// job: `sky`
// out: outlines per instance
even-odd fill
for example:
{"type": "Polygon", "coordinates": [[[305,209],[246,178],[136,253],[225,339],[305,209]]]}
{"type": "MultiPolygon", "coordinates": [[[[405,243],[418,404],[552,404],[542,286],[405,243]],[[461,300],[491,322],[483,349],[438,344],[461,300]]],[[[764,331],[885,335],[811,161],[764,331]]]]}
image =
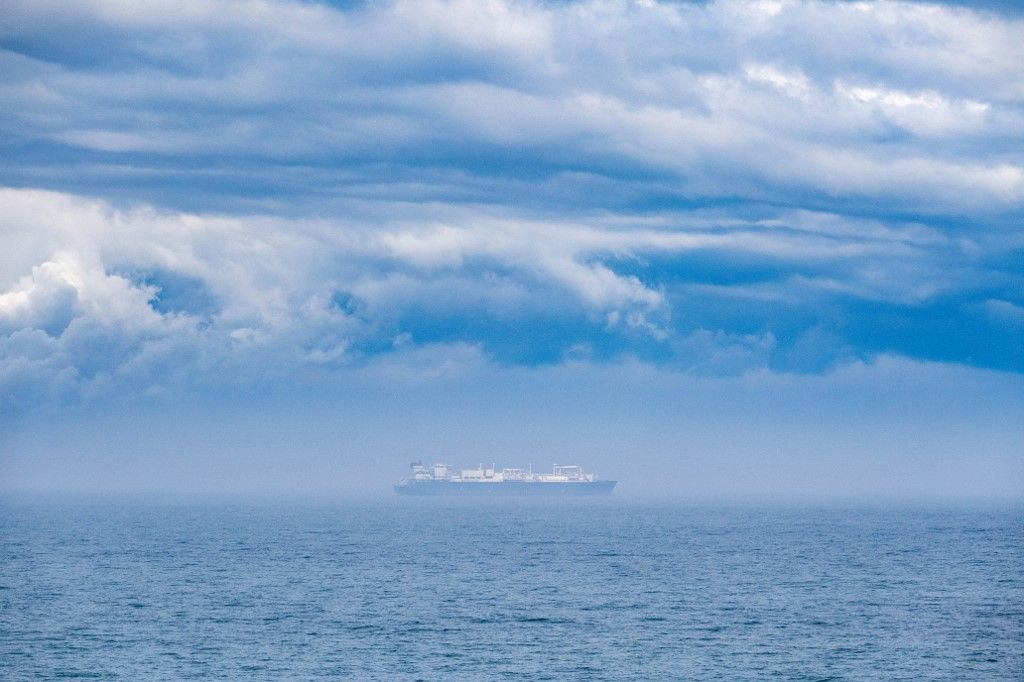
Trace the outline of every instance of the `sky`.
{"type": "Polygon", "coordinates": [[[413,459],[515,466],[574,462],[619,481],[621,495],[685,500],[1024,499],[1024,15],[1014,3],[424,0],[387,2],[8,0],[0,17],[0,493],[234,494],[321,497],[385,494],[413,459]]]}

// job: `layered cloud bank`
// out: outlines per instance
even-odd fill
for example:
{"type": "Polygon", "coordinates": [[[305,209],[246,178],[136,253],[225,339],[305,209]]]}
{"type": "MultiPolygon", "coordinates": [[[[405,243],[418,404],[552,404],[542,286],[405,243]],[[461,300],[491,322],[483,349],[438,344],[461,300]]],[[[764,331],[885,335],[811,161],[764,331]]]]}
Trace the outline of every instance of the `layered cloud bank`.
{"type": "Polygon", "coordinates": [[[885,354],[1024,372],[1024,22],[1010,15],[921,3],[390,2],[338,7],[306,2],[9,3],[0,21],[0,184],[0,393],[9,405],[124,391],[150,393],[188,386],[316,381],[373,366],[432,375],[483,362],[506,366],[642,362],[713,377],[757,370],[814,373],[885,354]]]}

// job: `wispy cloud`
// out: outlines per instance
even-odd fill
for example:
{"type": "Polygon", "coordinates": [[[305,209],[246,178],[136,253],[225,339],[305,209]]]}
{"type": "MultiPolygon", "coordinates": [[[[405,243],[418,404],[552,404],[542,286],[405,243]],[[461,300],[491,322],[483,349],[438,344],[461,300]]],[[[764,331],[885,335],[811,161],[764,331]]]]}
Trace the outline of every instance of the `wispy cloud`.
{"type": "Polygon", "coordinates": [[[40,3],[13,4],[3,21],[5,126],[15,137],[48,140],[95,152],[158,154],[180,158],[216,154],[290,162],[371,159],[404,165],[463,165],[468,157],[502,172],[522,163],[581,168],[631,165],[666,174],[687,194],[798,198],[847,194],[864,201],[898,202],[907,209],[928,210],[937,201],[947,209],[1014,208],[1024,197],[1022,159],[999,140],[1020,135],[1022,95],[1020,21],[932,6],[892,3],[770,4],[722,2],[709,4],[397,2],[340,12],[320,5],[268,2],[224,5],[213,0],[198,0],[173,10],[161,4],[79,3],[72,9],[40,3]],[[519,152],[511,164],[501,159],[510,146],[519,152]]]}

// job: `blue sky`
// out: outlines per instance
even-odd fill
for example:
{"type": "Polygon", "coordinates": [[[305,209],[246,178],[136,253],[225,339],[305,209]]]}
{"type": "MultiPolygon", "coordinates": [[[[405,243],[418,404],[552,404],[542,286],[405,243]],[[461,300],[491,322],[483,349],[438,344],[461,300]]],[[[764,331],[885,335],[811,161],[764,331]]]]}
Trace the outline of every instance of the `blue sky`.
{"type": "Polygon", "coordinates": [[[420,445],[450,460],[575,457],[623,478],[638,464],[663,471],[661,492],[693,496],[926,495],[1019,496],[1024,486],[1024,20],[1010,3],[606,2],[120,2],[8,2],[0,24],[0,474],[9,489],[274,489],[277,467],[309,471],[284,488],[346,491],[394,478],[420,445]],[[286,437],[271,449],[232,439],[239,430],[267,435],[286,437]],[[198,427],[165,433],[162,421],[198,427]]]}

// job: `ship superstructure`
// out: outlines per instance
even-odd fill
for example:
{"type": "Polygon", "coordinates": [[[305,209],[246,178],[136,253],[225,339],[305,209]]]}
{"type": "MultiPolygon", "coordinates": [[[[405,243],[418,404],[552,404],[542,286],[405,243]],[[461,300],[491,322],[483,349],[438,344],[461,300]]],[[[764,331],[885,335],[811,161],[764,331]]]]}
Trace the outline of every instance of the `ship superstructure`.
{"type": "Polygon", "coordinates": [[[394,489],[398,494],[417,495],[481,494],[486,495],[610,495],[617,481],[600,480],[590,473],[585,473],[579,465],[554,465],[550,473],[534,473],[531,468],[498,468],[493,464],[488,467],[482,464],[470,469],[458,469],[440,462],[430,467],[419,461],[412,463],[410,475],[395,485],[394,489]]]}

